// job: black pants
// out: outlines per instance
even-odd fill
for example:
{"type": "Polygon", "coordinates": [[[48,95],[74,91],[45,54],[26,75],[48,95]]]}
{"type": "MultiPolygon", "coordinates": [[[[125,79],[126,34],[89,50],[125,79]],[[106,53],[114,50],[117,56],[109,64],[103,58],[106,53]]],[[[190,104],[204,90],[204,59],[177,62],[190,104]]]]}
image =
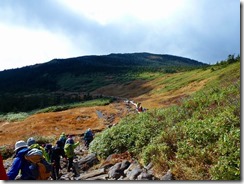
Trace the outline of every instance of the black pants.
{"type": "Polygon", "coordinates": [[[86,148],[90,149],[89,148],[89,146],[91,142],[93,139],[85,139],[85,144],[86,148]]]}
{"type": "Polygon", "coordinates": [[[70,170],[73,166],[73,157],[69,158],[68,159],[68,172],[70,172],[70,170]]]}
{"type": "Polygon", "coordinates": [[[52,176],[53,180],[55,180],[59,179],[59,171],[61,167],[60,168],[60,163],[56,163],[52,168],[52,176]]]}
{"type": "Polygon", "coordinates": [[[71,157],[73,158],[68,158],[68,172],[70,172],[71,167],[73,172],[76,176],[78,174],[73,164],[73,159],[75,158],[71,157]]]}

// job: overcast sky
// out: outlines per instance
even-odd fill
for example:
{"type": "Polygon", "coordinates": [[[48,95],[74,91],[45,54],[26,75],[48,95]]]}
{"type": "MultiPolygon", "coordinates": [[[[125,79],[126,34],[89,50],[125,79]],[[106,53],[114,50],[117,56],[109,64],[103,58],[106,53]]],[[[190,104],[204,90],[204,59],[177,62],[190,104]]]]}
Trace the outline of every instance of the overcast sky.
{"type": "Polygon", "coordinates": [[[112,53],[123,53],[146,52],[161,54],[169,54],[191,58],[206,63],[214,63],[226,59],[229,54],[240,54],[240,0],[27,0],[23,1],[17,0],[0,0],[0,70],[15,68],[49,61],[55,58],[65,58],[89,55],[106,55],[112,53]]]}

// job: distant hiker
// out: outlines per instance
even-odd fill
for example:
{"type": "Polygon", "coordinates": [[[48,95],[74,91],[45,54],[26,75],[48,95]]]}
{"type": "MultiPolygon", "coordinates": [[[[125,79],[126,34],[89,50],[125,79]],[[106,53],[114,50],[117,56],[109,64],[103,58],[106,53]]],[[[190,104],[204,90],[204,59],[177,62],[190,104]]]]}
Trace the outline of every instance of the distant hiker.
{"type": "Polygon", "coordinates": [[[65,155],[67,156],[68,160],[68,170],[66,171],[70,172],[71,167],[76,176],[78,174],[73,166],[73,161],[75,154],[74,149],[79,145],[79,141],[78,140],[75,144],[74,141],[71,137],[69,138],[68,138],[66,142],[64,147],[65,155]]]}
{"type": "Polygon", "coordinates": [[[62,142],[59,140],[58,140],[52,150],[51,161],[51,162],[53,166],[52,172],[52,176],[53,180],[56,180],[60,178],[59,171],[61,168],[60,162],[60,158],[61,156],[66,159],[66,154],[65,156],[64,148],[62,146],[62,142]]]}
{"type": "Polygon", "coordinates": [[[6,171],[3,164],[3,160],[1,154],[0,155],[0,180],[8,180],[8,175],[7,177],[6,171]]]}
{"type": "Polygon", "coordinates": [[[52,148],[52,144],[46,144],[44,149],[45,151],[46,159],[50,164],[51,162],[52,148]]]}
{"type": "Polygon", "coordinates": [[[21,140],[21,141],[16,142],[15,147],[15,154],[13,162],[11,167],[7,173],[9,180],[15,180],[16,176],[19,174],[19,170],[21,175],[20,178],[22,180],[35,180],[34,176],[31,173],[31,171],[29,167],[32,165],[25,159],[25,155],[29,150],[27,143],[21,140]]]}
{"type": "Polygon", "coordinates": [[[146,111],[146,109],[142,107],[141,103],[135,103],[132,101],[129,102],[134,105],[135,105],[136,109],[137,112],[140,113],[146,111]]]}
{"type": "Polygon", "coordinates": [[[66,138],[65,145],[68,141],[68,140],[72,139],[72,135],[67,135],[67,140],[66,138]]]}
{"type": "Polygon", "coordinates": [[[94,137],[94,135],[91,129],[89,127],[84,134],[85,147],[88,149],[89,149],[89,146],[94,137]]]}
{"type": "Polygon", "coordinates": [[[30,150],[31,149],[36,148],[42,151],[43,155],[43,156],[47,161],[48,159],[48,155],[43,147],[41,146],[37,143],[36,144],[36,140],[32,137],[31,137],[27,140],[27,144],[30,150]]]}
{"type": "Polygon", "coordinates": [[[61,141],[61,147],[64,148],[65,143],[67,139],[67,138],[64,132],[63,131],[59,138],[59,141],[61,141]]]}

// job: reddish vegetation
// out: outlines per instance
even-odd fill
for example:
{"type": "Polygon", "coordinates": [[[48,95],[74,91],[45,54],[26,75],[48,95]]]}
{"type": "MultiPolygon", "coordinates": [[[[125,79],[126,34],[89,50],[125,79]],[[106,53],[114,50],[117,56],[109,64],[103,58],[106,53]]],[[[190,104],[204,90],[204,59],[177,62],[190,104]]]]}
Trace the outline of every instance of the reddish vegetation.
{"type": "Polygon", "coordinates": [[[132,160],[133,162],[132,157],[129,152],[123,152],[125,153],[117,154],[113,154],[108,157],[107,158],[103,163],[102,161],[102,165],[100,165],[105,167],[107,165],[114,165],[116,163],[121,162],[125,160],[132,162],[132,160]]]}
{"type": "MultiPolygon", "coordinates": [[[[122,99],[120,102],[115,102],[109,105],[105,106],[87,107],[71,109],[66,111],[56,112],[37,114],[32,116],[21,122],[2,122],[0,125],[0,135],[1,145],[14,145],[15,142],[19,140],[25,140],[32,136],[55,136],[56,140],[62,132],[75,135],[82,135],[89,126],[95,132],[101,131],[110,125],[118,123],[121,118],[127,115],[130,111],[122,99]],[[98,117],[97,111],[103,112],[103,118],[98,117]]],[[[146,83],[141,81],[135,81],[129,84],[120,86],[116,85],[110,85],[94,91],[94,94],[102,94],[110,96],[124,97],[135,102],[142,102],[142,106],[149,109],[163,107],[170,105],[179,103],[181,99],[189,95],[204,86],[207,81],[202,81],[198,83],[198,85],[192,83],[185,87],[175,91],[162,94],[155,92],[158,89],[163,88],[158,78],[154,80],[146,83]],[[141,86],[139,91],[137,86],[141,86]]]]}
{"type": "Polygon", "coordinates": [[[79,135],[83,134],[85,130],[89,127],[96,132],[103,130],[109,124],[114,124],[118,123],[119,119],[124,116],[126,112],[121,111],[121,109],[125,109],[123,103],[114,103],[107,106],[101,106],[81,108],[77,108],[59,112],[55,112],[38,114],[31,116],[25,120],[21,122],[10,122],[1,123],[0,132],[1,145],[14,144],[18,140],[22,139],[26,139],[31,136],[55,136],[58,138],[61,133],[65,132],[66,134],[79,135]],[[103,118],[99,118],[96,112],[99,111],[103,113],[103,118]],[[114,119],[108,117],[113,114],[114,119]]]}

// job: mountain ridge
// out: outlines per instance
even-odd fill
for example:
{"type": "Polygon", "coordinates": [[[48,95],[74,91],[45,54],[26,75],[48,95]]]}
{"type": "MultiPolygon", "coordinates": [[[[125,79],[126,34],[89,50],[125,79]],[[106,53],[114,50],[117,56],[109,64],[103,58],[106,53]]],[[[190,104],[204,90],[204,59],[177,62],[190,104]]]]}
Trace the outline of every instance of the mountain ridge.
{"type": "MultiPolygon", "coordinates": [[[[209,65],[194,60],[178,56],[155,54],[144,52],[140,53],[133,53],[117,54],[113,53],[108,55],[96,55],[84,56],[62,59],[54,59],[48,62],[0,72],[0,100],[4,109],[7,104],[9,109],[4,111],[5,112],[14,109],[18,111],[23,110],[22,107],[31,105],[22,105],[23,101],[34,101],[36,104],[35,108],[45,107],[46,106],[55,105],[60,103],[60,97],[50,94],[58,91],[71,92],[79,92],[80,94],[89,93],[107,85],[118,83],[121,84],[131,82],[137,79],[141,79],[141,73],[173,73],[204,67],[209,65]],[[49,98],[49,101],[56,101],[54,104],[48,104],[44,103],[49,98]],[[34,99],[27,98],[25,97],[32,95],[34,99]],[[45,106],[40,106],[43,102],[45,106]]],[[[33,109],[28,107],[24,111],[33,109]]],[[[0,107],[0,112],[3,111],[0,107]]],[[[143,80],[147,80],[144,77],[143,80]]]]}

